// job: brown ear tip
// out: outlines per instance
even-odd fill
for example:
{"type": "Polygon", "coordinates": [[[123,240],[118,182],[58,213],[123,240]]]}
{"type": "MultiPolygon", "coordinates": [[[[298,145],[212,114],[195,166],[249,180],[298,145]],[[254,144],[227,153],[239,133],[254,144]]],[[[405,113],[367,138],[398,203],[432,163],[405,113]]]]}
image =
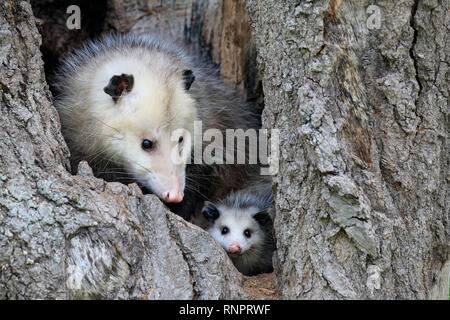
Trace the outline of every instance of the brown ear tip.
{"type": "Polygon", "coordinates": [[[134,76],[132,75],[123,74],[119,75],[116,75],[112,76],[107,86],[103,89],[105,93],[106,93],[111,96],[115,103],[124,93],[132,92],[130,91],[133,89],[134,83],[134,76]]]}
{"type": "Polygon", "coordinates": [[[133,75],[121,74],[121,79],[126,83],[128,92],[131,91],[134,85],[134,77],[133,75]]]}

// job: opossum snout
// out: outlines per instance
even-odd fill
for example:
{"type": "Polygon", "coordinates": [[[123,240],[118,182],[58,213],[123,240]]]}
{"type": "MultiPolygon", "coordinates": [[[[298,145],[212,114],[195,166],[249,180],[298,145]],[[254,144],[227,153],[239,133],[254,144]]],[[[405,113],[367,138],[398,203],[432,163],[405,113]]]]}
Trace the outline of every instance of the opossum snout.
{"type": "Polygon", "coordinates": [[[165,173],[170,170],[164,170],[158,167],[159,171],[149,173],[145,176],[144,185],[160,198],[160,199],[166,203],[181,203],[184,197],[185,180],[184,172],[173,172],[165,173]]]}
{"type": "Polygon", "coordinates": [[[237,254],[241,253],[241,246],[240,248],[239,244],[232,244],[228,247],[227,251],[228,253],[233,254],[237,254]]]}
{"type": "Polygon", "coordinates": [[[165,191],[167,192],[163,192],[163,200],[167,203],[178,203],[182,201],[184,196],[183,192],[177,191],[165,191]]]}

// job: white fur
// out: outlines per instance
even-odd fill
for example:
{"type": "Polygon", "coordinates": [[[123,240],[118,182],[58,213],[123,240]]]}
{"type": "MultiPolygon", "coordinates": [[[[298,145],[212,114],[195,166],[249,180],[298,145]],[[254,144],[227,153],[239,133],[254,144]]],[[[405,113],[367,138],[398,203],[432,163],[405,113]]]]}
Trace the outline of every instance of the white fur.
{"type": "Polygon", "coordinates": [[[218,241],[225,250],[233,244],[238,244],[242,250],[240,254],[244,254],[251,249],[255,250],[264,238],[263,232],[257,222],[253,219],[252,215],[260,211],[257,207],[243,208],[231,208],[221,205],[217,206],[221,214],[215,222],[207,231],[218,241]],[[230,231],[226,234],[222,236],[221,229],[226,226],[230,231]],[[247,238],[244,234],[245,229],[251,230],[251,237],[247,238]]]}
{"type": "MultiPolygon", "coordinates": [[[[86,140],[77,143],[78,151],[85,155],[94,157],[103,152],[109,160],[121,165],[138,181],[150,189],[162,199],[165,191],[183,191],[185,186],[185,165],[172,163],[171,154],[178,144],[178,136],[171,142],[171,133],[176,129],[184,129],[192,133],[194,121],[197,117],[194,101],[184,88],[182,77],[183,66],[174,63],[173,58],[161,52],[138,48],[123,50],[119,48],[99,55],[83,67],[77,68],[75,73],[66,80],[65,90],[70,89],[74,93],[63,95],[57,104],[65,130],[70,140],[86,140]],[[124,94],[116,103],[103,89],[113,76],[123,74],[134,75],[134,86],[131,92],[124,94]],[[141,145],[143,139],[148,139],[154,142],[155,148],[150,151],[142,150],[141,145]]],[[[187,146],[186,136],[180,147],[187,146]]]]}
{"type": "MultiPolygon", "coordinates": [[[[81,49],[66,57],[53,82],[54,87],[58,93],[55,103],[61,118],[63,134],[72,152],[71,160],[74,165],[85,159],[93,168],[95,174],[108,180],[129,182],[137,180],[163,199],[163,193],[169,190],[182,192],[185,187],[185,196],[181,206],[173,210],[187,219],[205,199],[216,200],[231,190],[237,190],[260,168],[253,166],[190,164],[186,174],[186,166],[173,163],[169,157],[177,144],[177,137],[172,141],[169,134],[176,129],[184,129],[192,133],[194,120],[202,120],[203,131],[214,127],[224,133],[226,129],[246,129],[259,127],[259,116],[254,113],[255,106],[245,100],[241,93],[219,80],[215,69],[196,60],[167,38],[152,35],[138,36],[128,34],[124,35],[111,35],[88,43],[81,49]],[[103,90],[113,75],[132,74],[134,78],[134,88],[115,103],[103,90]],[[183,70],[192,70],[196,80],[187,92],[182,78],[183,70]],[[156,140],[156,149],[150,152],[141,150],[141,142],[143,138],[156,140]]],[[[189,142],[185,140],[183,156],[190,157],[189,142]]]]}
{"type": "Polygon", "coordinates": [[[239,271],[246,275],[252,275],[262,272],[266,272],[272,268],[272,254],[275,247],[272,235],[272,224],[261,225],[254,217],[255,214],[262,212],[270,217],[269,212],[273,201],[270,183],[265,183],[260,186],[256,186],[230,194],[227,198],[217,204],[205,203],[206,206],[215,206],[220,214],[218,218],[208,224],[207,230],[220,245],[228,252],[231,247],[238,245],[241,249],[240,254],[229,254],[234,264],[239,271]],[[252,236],[248,237],[244,234],[245,230],[249,230],[252,236]],[[226,234],[221,233],[224,227],[229,228],[226,234]]]}
{"type": "Polygon", "coordinates": [[[252,215],[260,211],[257,207],[243,208],[228,207],[221,205],[217,206],[220,213],[219,218],[215,220],[214,224],[209,227],[208,231],[217,242],[227,251],[233,245],[238,245],[241,249],[240,254],[229,255],[235,266],[240,272],[246,275],[251,275],[255,269],[257,269],[267,260],[271,261],[272,251],[267,252],[265,243],[266,235],[252,215]],[[224,226],[230,230],[227,234],[223,235],[221,231],[224,226]],[[244,231],[248,229],[252,233],[249,238],[244,235],[244,231]],[[271,255],[265,258],[264,255],[271,255]]]}

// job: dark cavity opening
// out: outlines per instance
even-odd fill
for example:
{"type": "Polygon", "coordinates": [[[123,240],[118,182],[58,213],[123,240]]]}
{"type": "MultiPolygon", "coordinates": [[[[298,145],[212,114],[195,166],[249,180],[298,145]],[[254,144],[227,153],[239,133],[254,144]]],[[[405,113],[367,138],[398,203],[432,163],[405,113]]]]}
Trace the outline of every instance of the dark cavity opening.
{"type": "Polygon", "coordinates": [[[96,1],[88,0],[31,0],[32,9],[34,14],[40,21],[38,28],[42,38],[41,50],[43,57],[46,79],[53,94],[55,93],[51,85],[51,78],[59,64],[60,59],[74,48],[78,47],[86,40],[99,36],[105,29],[105,20],[107,9],[107,0],[100,0],[96,1]],[[81,28],[72,30],[68,29],[66,23],[71,14],[67,12],[67,8],[72,5],[76,5],[80,8],[81,16],[81,28]]]}

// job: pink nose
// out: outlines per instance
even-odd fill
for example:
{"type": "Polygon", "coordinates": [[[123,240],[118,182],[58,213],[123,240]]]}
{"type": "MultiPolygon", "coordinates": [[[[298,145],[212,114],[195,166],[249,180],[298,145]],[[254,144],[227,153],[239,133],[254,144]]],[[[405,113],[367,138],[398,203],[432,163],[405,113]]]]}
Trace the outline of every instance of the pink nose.
{"type": "Polygon", "coordinates": [[[233,244],[229,246],[227,252],[233,254],[237,254],[241,252],[241,247],[237,244],[233,244]]]}
{"type": "Polygon", "coordinates": [[[182,201],[184,196],[182,192],[178,192],[168,191],[163,193],[163,200],[168,203],[178,203],[182,201]]]}

